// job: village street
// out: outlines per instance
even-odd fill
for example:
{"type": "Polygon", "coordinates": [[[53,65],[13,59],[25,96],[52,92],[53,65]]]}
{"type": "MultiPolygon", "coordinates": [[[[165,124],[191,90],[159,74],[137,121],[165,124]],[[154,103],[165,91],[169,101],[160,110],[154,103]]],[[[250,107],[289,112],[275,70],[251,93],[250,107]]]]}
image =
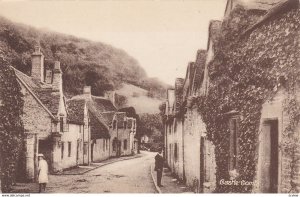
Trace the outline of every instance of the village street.
{"type": "Polygon", "coordinates": [[[154,159],[155,153],[147,152],[142,152],[142,157],[128,160],[120,161],[107,165],[98,168],[82,175],[50,175],[49,179],[49,183],[46,190],[47,193],[101,193],[105,192],[118,193],[156,193],[155,187],[152,180],[150,170],[150,165],[154,163],[154,159]]]}

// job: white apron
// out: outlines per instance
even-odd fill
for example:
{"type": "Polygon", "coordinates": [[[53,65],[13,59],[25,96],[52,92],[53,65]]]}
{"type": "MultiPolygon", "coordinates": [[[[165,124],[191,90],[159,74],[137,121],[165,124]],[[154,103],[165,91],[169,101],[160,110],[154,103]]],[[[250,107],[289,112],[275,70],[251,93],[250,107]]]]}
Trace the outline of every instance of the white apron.
{"type": "Polygon", "coordinates": [[[41,183],[48,183],[48,165],[46,161],[44,160],[40,160],[39,163],[39,171],[38,182],[41,183]]]}

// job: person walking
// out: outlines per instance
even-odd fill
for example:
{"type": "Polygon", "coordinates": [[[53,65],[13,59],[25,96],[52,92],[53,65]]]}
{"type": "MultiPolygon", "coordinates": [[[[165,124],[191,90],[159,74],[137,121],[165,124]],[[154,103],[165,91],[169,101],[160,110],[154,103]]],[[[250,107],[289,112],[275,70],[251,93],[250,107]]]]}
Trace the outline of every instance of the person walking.
{"type": "Polygon", "coordinates": [[[161,183],[162,175],[163,171],[164,159],[162,155],[162,150],[160,150],[155,157],[155,169],[154,169],[157,173],[157,184],[159,187],[163,187],[163,185],[161,183]]]}
{"type": "Polygon", "coordinates": [[[43,154],[38,154],[39,163],[38,164],[38,174],[39,190],[40,194],[41,192],[45,192],[46,186],[46,185],[48,182],[48,165],[46,160],[45,159],[43,154]]]}

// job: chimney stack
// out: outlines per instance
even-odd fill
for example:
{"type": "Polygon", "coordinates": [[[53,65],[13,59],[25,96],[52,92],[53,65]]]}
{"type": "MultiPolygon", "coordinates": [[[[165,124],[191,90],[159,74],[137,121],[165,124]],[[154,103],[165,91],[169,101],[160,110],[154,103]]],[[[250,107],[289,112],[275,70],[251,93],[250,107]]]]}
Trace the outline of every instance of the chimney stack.
{"type": "Polygon", "coordinates": [[[36,44],[35,49],[34,53],[31,56],[32,65],[31,74],[32,78],[39,80],[42,82],[44,82],[44,58],[43,54],[42,54],[39,46],[37,45],[36,44]]]}
{"type": "Polygon", "coordinates": [[[91,98],[91,86],[84,86],[83,93],[87,98],[91,98]]]}
{"type": "Polygon", "coordinates": [[[62,72],[60,67],[60,63],[59,61],[55,61],[53,73],[53,79],[52,86],[54,90],[57,90],[62,91],[62,72]]]}
{"type": "Polygon", "coordinates": [[[115,96],[116,92],[114,91],[109,91],[105,92],[105,93],[104,97],[111,101],[114,106],[117,107],[116,104],[116,94],[115,96]]]}

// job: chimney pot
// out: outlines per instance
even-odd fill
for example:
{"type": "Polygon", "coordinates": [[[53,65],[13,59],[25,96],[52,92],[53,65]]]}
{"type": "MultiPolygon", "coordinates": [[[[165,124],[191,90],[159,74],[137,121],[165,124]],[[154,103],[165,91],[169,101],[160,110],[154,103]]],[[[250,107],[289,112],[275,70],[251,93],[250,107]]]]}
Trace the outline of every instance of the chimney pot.
{"type": "Polygon", "coordinates": [[[44,82],[44,57],[40,50],[40,46],[36,45],[35,48],[35,50],[31,57],[32,64],[31,75],[32,77],[41,81],[42,82],[44,82]]]}
{"type": "Polygon", "coordinates": [[[55,61],[54,67],[54,71],[56,71],[57,73],[57,71],[61,72],[60,62],[59,61],[55,61]]]}
{"type": "Polygon", "coordinates": [[[84,86],[83,93],[83,94],[87,95],[91,95],[91,86],[84,86]]]}
{"type": "Polygon", "coordinates": [[[33,48],[35,48],[35,52],[40,53],[41,52],[40,47],[41,46],[37,45],[33,48]]]}
{"type": "Polygon", "coordinates": [[[53,82],[52,80],[53,89],[62,91],[62,72],[60,68],[60,63],[59,61],[55,61],[54,65],[53,74],[53,82]]]}

